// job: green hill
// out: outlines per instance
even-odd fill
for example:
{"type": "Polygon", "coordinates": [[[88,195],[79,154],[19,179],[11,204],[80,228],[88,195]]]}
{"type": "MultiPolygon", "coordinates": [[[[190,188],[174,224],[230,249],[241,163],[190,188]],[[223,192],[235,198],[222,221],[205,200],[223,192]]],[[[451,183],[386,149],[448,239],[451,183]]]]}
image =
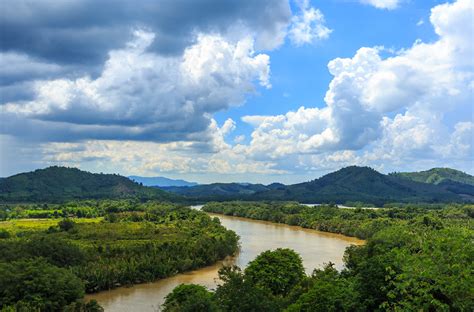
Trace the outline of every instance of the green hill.
{"type": "Polygon", "coordinates": [[[339,170],[312,181],[288,186],[284,189],[273,190],[256,194],[257,198],[276,200],[294,200],[309,203],[333,202],[338,203],[344,203],[350,201],[357,201],[379,205],[390,202],[458,202],[464,200],[460,196],[438,186],[402,179],[395,176],[384,175],[369,167],[363,167],[351,166],[339,170]]]}
{"type": "Polygon", "coordinates": [[[413,181],[439,185],[447,180],[460,183],[474,186],[474,176],[468,174],[454,169],[448,168],[434,168],[425,171],[415,172],[402,172],[389,174],[392,176],[395,176],[413,181]]]}
{"type": "Polygon", "coordinates": [[[211,184],[207,184],[192,186],[180,186],[160,187],[160,189],[184,196],[191,199],[195,199],[203,201],[211,200],[223,200],[240,199],[245,198],[256,193],[266,191],[274,188],[274,185],[265,186],[261,184],[239,183],[213,183],[211,184]]]}
{"type": "Polygon", "coordinates": [[[219,183],[189,187],[176,187],[162,188],[168,191],[182,195],[190,199],[205,201],[216,200],[266,200],[297,201],[305,203],[331,203],[361,202],[369,204],[381,205],[394,202],[427,203],[474,201],[474,186],[449,180],[445,180],[436,185],[414,181],[394,174],[388,175],[382,174],[371,168],[351,166],[339,170],[312,181],[291,185],[285,185],[276,183],[271,185],[228,183],[219,183]]]}
{"type": "Polygon", "coordinates": [[[19,174],[6,178],[0,180],[0,202],[60,202],[69,200],[84,199],[127,198],[157,199],[164,200],[172,200],[180,197],[155,188],[145,187],[122,176],[114,174],[96,174],[72,168],[54,166],[45,169],[41,169],[26,173],[19,174]]]}

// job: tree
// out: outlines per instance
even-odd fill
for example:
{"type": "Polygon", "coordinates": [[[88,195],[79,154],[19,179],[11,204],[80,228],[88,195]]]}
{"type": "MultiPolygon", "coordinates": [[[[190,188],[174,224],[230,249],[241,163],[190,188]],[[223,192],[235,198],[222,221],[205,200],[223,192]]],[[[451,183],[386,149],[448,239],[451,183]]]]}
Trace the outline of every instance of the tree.
{"type": "Polygon", "coordinates": [[[217,307],[213,300],[213,293],[209,292],[206,288],[200,285],[190,284],[189,285],[181,284],[175,288],[166,297],[165,303],[163,305],[163,312],[210,312],[217,311],[217,307]]]}
{"type": "Polygon", "coordinates": [[[350,280],[342,277],[338,271],[334,268],[332,263],[330,263],[322,270],[315,270],[312,277],[312,285],[309,290],[301,295],[296,302],[287,309],[288,312],[304,311],[309,312],[325,312],[352,311],[356,294],[351,286],[352,284],[350,280]]]}
{"type": "Polygon", "coordinates": [[[73,220],[69,219],[64,219],[58,222],[58,224],[59,228],[63,231],[68,231],[75,227],[75,222],[73,220]]]}
{"type": "Polygon", "coordinates": [[[276,311],[280,310],[277,303],[274,299],[269,290],[256,287],[253,283],[246,279],[240,268],[236,266],[227,266],[219,269],[219,278],[224,283],[218,286],[215,293],[215,299],[218,305],[223,311],[236,312],[244,311],[249,312],[272,311],[276,311]]]}
{"type": "Polygon", "coordinates": [[[0,263],[0,309],[6,306],[19,305],[27,306],[44,311],[59,311],[71,303],[84,296],[84,284],[80,279],[68,270],[50,265],[46,261],[39,259],[33,259],[29,260],[23,260],[6,263],[0,263]]]}
{"type": "Polygon", "coordinates": [[[283,249],[279,248],[274,251],[265,251],[252,261],[245,270],[245,277],[255,285],[269,290],[274,295],[286,296],[296,284],[297,284],[305,277],[305,273],[301,258],[297,253],[290,249],[283,249]]]}

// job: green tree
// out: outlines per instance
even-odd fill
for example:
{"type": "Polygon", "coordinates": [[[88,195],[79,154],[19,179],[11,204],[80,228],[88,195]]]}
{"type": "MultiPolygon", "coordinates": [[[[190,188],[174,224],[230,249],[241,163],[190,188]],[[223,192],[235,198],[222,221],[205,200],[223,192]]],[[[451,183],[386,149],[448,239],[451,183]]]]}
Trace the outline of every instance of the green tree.
{"type": "Polygon", "coordinates": [[[84,285],[82,281],[67,269],[55,267],[40,259],[34,259],[30,260],[23,260],[6,263],[0,263],[0,307],[22,304],[43,311],[60,311],[66,306],[78,299],[84,297],[84,285]]]}
{"type": "Polygon", "coordinates": [[[245,270],[245,277],[255,285],[269,290],[274,295],[286,296],[292,289],[296,285],[305,277],[305,273],[301,258],[297,253],[292,250],[279,248],[273,251],[266,251],[262,253],[249,263],[248,267],[245,270]]]}
{"type": "Polygon", "coordinates": [[[241,270],[236,266],[229,266],[219,269],[219,278],[224,283],[218,286],[215,293],[215,298],[218,305],[223,311],[235,312],[246,311],[251,312],[274,311],[278,311],[279,309],[278,304],[268,290],[257,287],[247,279],[245,277],[241,270]]]}
{"type": "Polygon", "coordinates": [[[68,231],[74,228],[75,224],[75,222],[73,220],[69,219],[64,219],[58,222],[58,227],[63,231],[68,231]]]}
{"type": "Polygon", "coordinates": [[[189,285],[181,284],[175,288],[166,297],[165,303],[163,305],[163,312],[211,312],[218,311],[217,307],[213,300],[213,293],[209,292],[206,288],[200,285],[190,284],[189,285]]]}
{"type": "Polygon", "coordinates": [[[291,312],[301,311],[312,312],[327,312],[352,311],[354,307],[354,298],[357,296],[352,288],[352,284],[350,280],[342,277],[338,271],[334,268],[333,264],[329,263],[323,270],[314,270],[312,278],[312,285],[307,292],[303,293],[293,305],[289,306],[286,311],[291,312]]]}

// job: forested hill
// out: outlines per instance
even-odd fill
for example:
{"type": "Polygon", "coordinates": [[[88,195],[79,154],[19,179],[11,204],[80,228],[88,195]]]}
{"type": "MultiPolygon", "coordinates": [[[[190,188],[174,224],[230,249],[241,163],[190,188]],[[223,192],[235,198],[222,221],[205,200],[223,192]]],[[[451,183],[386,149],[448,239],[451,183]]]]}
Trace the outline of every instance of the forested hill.
{"type": "Polygon", "coordinates": [[[176,186],[168,187],[159,187],[163,190],[186,196],[194,198],[214,200],[219,199],[237,199],[251,195],[260,192],[272,189],[271,186],[266,186],[261,184],[239,183],[212,183],[212,184],[183,187],[176,186]]]}
{"type": "Polygon", "coordinates": [[[330,202],[343,203],[349,201],[358,201],[366,203],[378,204],[378,205],[390,202],[455,202],[464,200],[461,196],[435,185],[417,182],[399,178],[399,177],[382,174],[371,168],[367,167],[350,166],[339,170],[312,181],[288,186],[286,188],[268,191],[263,193],[256,194],[256,197],[271,199],[277,199],[296,200],[302,202],[311,202],[315,203],[326,202],[330,202]]]}
{"type": "Polygon", "coordinates": [[[438,185],[444,182],[451,181],[474,186],[474,176],[468,174],[454,169],[448,168],[434,168],[425,171],[415,172],[399,172],[391,173],[390,175],[419,182],[434,184],[438,185]]]}
{"type": "Polygon", "coordinates": [[[384,175],[368,167],[351,166],[339,170],[312,181],[291,185],[276,184],[267,185],[253,184],[221,183],[182,188],[178,187],[164,189],[193,199],[210,200],[225,200],[232,199],[255,200],[291,200],[308,203],[336,203],[359,202],[378,205],[395,202],[410,202],[414,203],[425,202],[453,202],[472,201],[474,197],[474,186],[459,183],[453,190],[443,185],[436,185],[414,181],[394,175],[384,175]]]}
{"type": "Polygon", "coordinates": [[[60,202],[69,200],[82,199],[125,198],[140,198],[149,199],[172,200],[179,198],[177,194],[171,194],[155,188],[145,187],[122,176],[114,174],[96,174],[80,170],[76,168],[71,168],[54,166],[48,168],[35,170],[35,171],[19,174],[6,178],[0,180],[0,202],[60,202]]]}

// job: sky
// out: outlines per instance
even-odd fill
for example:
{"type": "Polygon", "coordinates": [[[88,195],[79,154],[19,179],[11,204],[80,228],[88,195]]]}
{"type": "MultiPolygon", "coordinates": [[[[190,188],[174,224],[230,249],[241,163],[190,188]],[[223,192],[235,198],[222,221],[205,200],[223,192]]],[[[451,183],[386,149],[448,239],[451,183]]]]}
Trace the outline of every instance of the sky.
{"type": "Polygon", "coordinates": [[[54,165],[64,165],[94,172],[178,178],[205,183],[217,182],[292,183],[307,181],[349,165],[369,166],[383,172],[425,170],[434,167],[450,167],[474,174],[474,0],[441,1],[417,0],[154,0],[135,1],[117,0],[3,0],[0,4],[0,177],[54,165]]]}

